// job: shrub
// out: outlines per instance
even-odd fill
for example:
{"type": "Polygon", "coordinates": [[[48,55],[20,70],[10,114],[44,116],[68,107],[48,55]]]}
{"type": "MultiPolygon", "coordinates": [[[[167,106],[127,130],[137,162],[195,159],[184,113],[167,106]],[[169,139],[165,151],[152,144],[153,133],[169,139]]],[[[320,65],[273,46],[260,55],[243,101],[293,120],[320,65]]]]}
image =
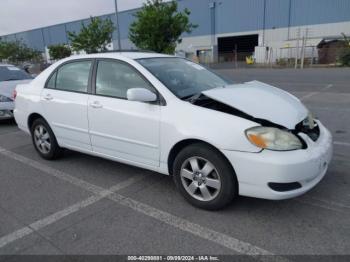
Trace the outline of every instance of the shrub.
{"type": "Polygon", "coordinates": [[[0,41],[0,59],[5,59],[13,63],[19,63],[29,61],[40,61],[42,58],[41,52],[32,48],[28,47],[26,44],[21,41],[11,41],[13,42],[0,41]]]}
{"type": "Polygon", "coordinates": [[[82,22],[82,30],[78,33],[72,32],[68,32],[68,37],[71,42],[72,49],[75,51],[79,51],[84,50],[87,54],[102,52],[107,50],[107,46],[112,40],[112,35],[115,28],[113,22],[109,19],[103,20],[97,17],[90,17],[90,23],[87,27],[82,22]]]}
{"type": "Polygon", "coordinates": [[[66,57],[69,57],[71,54],[72,53],[70,47],[67,45],[63,44],[59,44],[57,45],[52,45],[48,47],[49,51],[50,58],[53,60],[57,60],[62,59],[66,57]]]}

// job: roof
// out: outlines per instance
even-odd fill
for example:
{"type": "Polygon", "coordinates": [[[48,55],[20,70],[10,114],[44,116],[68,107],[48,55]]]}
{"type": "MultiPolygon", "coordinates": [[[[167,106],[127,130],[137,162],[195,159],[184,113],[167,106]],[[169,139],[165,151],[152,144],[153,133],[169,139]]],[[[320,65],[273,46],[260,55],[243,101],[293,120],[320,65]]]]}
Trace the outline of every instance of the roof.
{"type": "Polygon", "coordinates": [[[131,59],[139,59],[146,58],[163,57],[171,57],[173,56],[162,54],[157,53],[143,52],[117,52],[116,54],[127,57],[131,59]]]}
{"type": "Polygon", "coordinates": [[[73,59],[80,58],[89,58],[93,57],[94,58],[98,57],[109,58],[117,58],[124,57],[135,60],[136,59],[150,58],[163,57],[174,57],[172,56],[163,54],[146,52],[137,52],[139,51],[131,52],[121,52],[116,51],[116,52],[96,53],[96,54],[76,55],[69,57],[73,59]]]}
{"type": "Polygon", "coordinates": [[[14,65],[10,64],[6,64],[0,63],[0,67],[14,67],[14,65]]]}

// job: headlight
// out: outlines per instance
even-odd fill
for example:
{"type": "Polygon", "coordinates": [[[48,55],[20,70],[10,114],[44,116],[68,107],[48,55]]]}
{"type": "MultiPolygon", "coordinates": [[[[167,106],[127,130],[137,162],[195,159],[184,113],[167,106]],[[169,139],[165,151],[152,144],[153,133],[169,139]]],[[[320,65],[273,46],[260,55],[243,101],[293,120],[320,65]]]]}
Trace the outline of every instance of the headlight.
{"type": "Polygon", "coordinates": [[[265,149],[280,151],[287,151],[301,149],[303,146],[301,142],[298,137],[291,133],[277,128],[267,127],[256,127],[246,130],[246,135],[249,141],[254,145],[260,148],[265,149]]]}
{"type": "Polygon", "coordinates": [[[12,102],[13,100],[5,96],[1,95],[0,96],[0,102],[12,102]]]}

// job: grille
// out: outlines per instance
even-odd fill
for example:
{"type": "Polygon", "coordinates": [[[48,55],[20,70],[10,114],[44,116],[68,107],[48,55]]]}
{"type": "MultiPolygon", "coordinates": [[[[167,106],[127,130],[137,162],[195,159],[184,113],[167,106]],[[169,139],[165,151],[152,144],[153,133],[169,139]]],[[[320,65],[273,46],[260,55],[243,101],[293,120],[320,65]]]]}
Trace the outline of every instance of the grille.
{"type": "Polygon", "coordinates": [[[320,129],[317,123],[315,121],[315,126],[312,128],[310,128],[310,125],[309,125],[307,120],[305,120],[303,121],[297,125],[295,129],[296,133],[301,133],[299,132],[306,134],[309,138],[315,142],[317,141],[320,135],[320,129]]]}

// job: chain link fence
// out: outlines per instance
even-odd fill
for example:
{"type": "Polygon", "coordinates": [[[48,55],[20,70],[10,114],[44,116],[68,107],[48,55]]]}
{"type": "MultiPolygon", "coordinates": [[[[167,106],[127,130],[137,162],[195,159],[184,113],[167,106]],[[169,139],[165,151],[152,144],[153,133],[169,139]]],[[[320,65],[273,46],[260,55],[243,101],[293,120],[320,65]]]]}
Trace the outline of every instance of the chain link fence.
{"type": "Polygon", "coordinates": [[[259,67],[294,68],[325,67],[339,66],[348,65],[347,62],[342,60],[342,57],[350,57],[350,47],[334,47],[330,46],[319,48],[316,46],[305,46],[304,48],[296,47],[268,48],[264,47],[257,53],[248,53],[244,52],[238,53],[233,52],[220,54],[218,56],[217,62],[207,62],[212,60],[207,53],[206,59],[196,59],[201,63],[214,68],[240,68],[259,67]]]}

